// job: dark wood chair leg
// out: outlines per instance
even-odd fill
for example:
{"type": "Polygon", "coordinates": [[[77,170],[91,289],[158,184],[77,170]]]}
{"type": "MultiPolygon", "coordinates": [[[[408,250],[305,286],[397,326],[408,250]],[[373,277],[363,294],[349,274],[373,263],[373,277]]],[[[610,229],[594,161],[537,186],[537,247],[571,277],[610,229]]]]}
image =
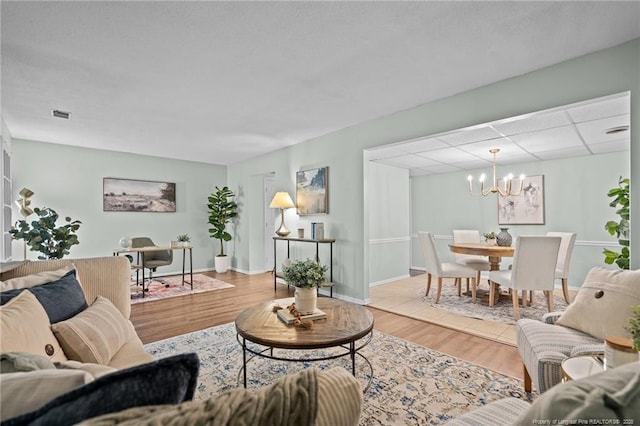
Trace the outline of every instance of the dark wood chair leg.
{"type": "Polygon", "coordinates": [[[524,381],[524,388],[525,392],[530,393],[532,392],[532,380],[527,370],[525,365],[523,363],[524,381]]]}

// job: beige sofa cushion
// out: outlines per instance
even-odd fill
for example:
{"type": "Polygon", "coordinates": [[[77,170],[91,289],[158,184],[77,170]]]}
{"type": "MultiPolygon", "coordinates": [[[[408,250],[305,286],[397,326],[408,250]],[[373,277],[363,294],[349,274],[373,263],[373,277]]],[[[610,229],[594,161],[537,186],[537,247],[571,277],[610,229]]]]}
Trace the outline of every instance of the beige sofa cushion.
{"type": "Polygon", "coordinates": [[[28,352],[46,357],[52,361],[66,361],[67,357],[51,330],[48,316],[44,309],[33,294],[28,291],[24,291],[0,308],[0,352],[28,352]]]}
{"type": "Polygon", "coordinates": [[[8,373],[0,375],[0,388],[2,389],[0,405],[0,420],[5,420],[37,409],[58,396],[93,381],[93,376],[85,371],[79,370],[68,370],[46,369],[27,372],[8,373]]]}
{"type": "Polygon", "coordinates": [[[51,328],[66,354],[70,359],[86,363],[94,363],[108,365],[113,357],[135,334],[133,327],[122,315],[108,299],[98,296],[95,302],[85,310],[72,318],[53,324],[51,328]]]}
{"type": "Polygon", "coordinates": [[[597,267],[590,270],[581,288],[572,302],[557,320],[557,324],[575,329],[604,340],[606,336],[630,336],[626,328],[628,319],[631,315],[631,310],[633,306],[640,304],[640,270],[611,270],[597,267]]]}

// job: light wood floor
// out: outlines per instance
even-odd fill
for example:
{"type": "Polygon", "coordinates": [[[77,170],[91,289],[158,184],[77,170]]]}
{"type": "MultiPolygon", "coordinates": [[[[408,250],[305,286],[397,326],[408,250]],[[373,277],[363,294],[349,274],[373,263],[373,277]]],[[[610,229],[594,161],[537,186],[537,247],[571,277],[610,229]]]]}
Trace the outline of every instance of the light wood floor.
{"type": "MultiPolygon", "coordinates": [[[[143,343],[147,343],[234,321],[237,315],[245,308],[264,301],[292,296],[293,290],[287,291],[287,286],[279,283],[274,293],[273,278],[270,273],[250,275],[230,271],[219,275],[214,272],[204,273],[235,285],[236,287],[180,297],[164,299],[132,305],[131,319],[143,343]]],[[[375,329],[485,367],[513,377],[522,378],[522,363],[516,348],[437,325],[372,308],[369,308],[374,315],[375,329]]]]}

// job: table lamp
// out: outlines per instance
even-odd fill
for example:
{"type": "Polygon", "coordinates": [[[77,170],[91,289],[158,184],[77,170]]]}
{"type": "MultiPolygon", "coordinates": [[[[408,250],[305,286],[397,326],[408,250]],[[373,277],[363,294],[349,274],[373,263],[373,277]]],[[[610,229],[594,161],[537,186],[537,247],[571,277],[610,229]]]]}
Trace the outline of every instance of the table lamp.
{"type": "Polygon", "coordinates": [[[284,237],[290,234],[290,231],[286,228],[284,218],[284,210],[288,208],[296,207],[292,200],[289,194],[283,191],[284,192],[277,192],[274,196],[270,204],[270,208],[281,208],[281,224],[279,228],[276,232],[277,235],[284,237]]]}

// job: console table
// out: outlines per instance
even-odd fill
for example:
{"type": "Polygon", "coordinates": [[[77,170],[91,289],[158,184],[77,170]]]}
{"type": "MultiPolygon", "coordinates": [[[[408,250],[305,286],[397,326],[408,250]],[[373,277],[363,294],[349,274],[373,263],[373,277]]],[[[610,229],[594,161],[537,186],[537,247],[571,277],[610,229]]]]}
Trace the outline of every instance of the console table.
{"type": "Polygon", "coordinates": [[[192,254],[192,246],[150,246],[146,247],[128,248],[115,249],[112,255],[117,256],[121,253],[137,253],[138,257],[136,264],[132,264],[132,268],[137,270],[142,269],[142,297],[144,298],[145,289],[144,284],[145,280],[144,263],[144,258],[145,252],[161,251],[166,250],[182,250],[182,286],[186,283],[191,285],[191,290],[193,290],[193,277],[192,254]],[[185,256],[187,249],[189,252],[189,262],[190,260],[189,269],[190,281],[186,282],[185,277],[185,256]]]}
{"type": "Polygon", "coordinates": [[[286,241],[287,245],[287,258],[290,258],[290,242],[312,243],[315,244],[315,260],[319,262],[319,246],[322,244],[328,244],[330,253],[329,270],[329,281],[324,283],[321,287],[330,287],[330,297],[332,297],[333,289],[333,271],[332,267],[333,261],[333,244],[336,240],[331,238],[319,239],[311,239],[287,237],[273,236],[274,244],[274,267],[273,271],[274,279],[274,292],[276,289],[277,278],[283,278],[282,274],[277,272],[277,241],[286,241]]]}

